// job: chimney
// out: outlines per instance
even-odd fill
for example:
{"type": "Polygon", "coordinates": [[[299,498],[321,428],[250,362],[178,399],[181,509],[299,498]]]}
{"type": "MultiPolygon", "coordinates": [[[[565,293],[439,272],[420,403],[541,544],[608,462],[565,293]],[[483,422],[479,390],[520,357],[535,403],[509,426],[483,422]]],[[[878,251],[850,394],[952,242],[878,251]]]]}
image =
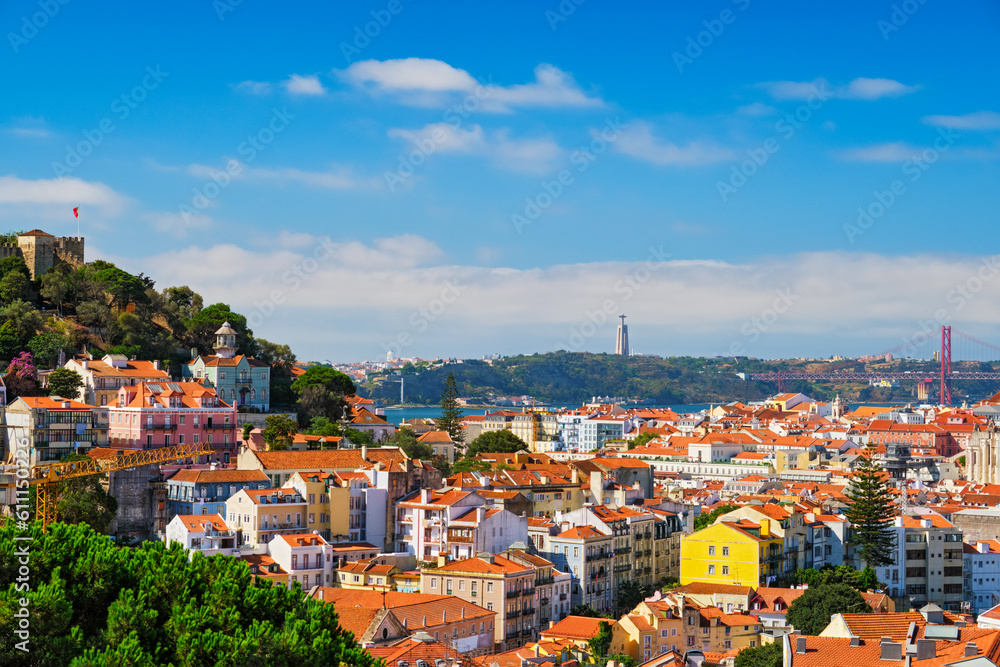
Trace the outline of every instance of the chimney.
{"type": "Polygon", "coordinates": [[[431,496],[432,491],[427,488],[422,488],[420,492],[420,501],[422,504],[426,504],[430,502],[431,496]]]}
{"type": "Polygon", "coordinates": [[[979,553],[989,553],[990,549],[988,542],[982,541],[976,543],[976,548],[979,553]]]}
{"type": "Polygon", "coordinates": [[[442,611],[442,623],[446,623],[447,621],[447,611],[446,609],[442,611]]]}
{"type": "Polygon", "coordinates": [[[443,555],[439,555],[437,558],[437,567],[444,567],[447,563],[447,556],[443,555]]]}
{"type": "Polygon", "coordinates": [[[795,636],[796,644],[795,654],[806,654],[806,636],[795,636]]]}
{"type": "Polygon", "coordinates": [[[760,519],[760,538],[771,537],[770,524],[770,519],[760,519]]]}
{"type": "Polygon", "coordinates": [[[67,409],[69,409],[71,405],[70,401],[66,400],[63,400],[61,404],[62,408],[67,409]]]}
{"type": "Polygon", "coordinates": [[[482,506],[476,507],[476,521],[477,525],[481,524],[485,518],[486,508],[482,506]]]}
{"type": "Polygon", "coordinates": [[[89,360],[83,360],[82,362],[82,366],[83,370],[88,370],[89,368],[89,360]]]}
{"type": "Polygon", "coordinates": [[[361,449],[361,457],[363,460],[367,460],[367,445],[362,444],[361,449]]]}
{"type": "Polygon", "coordinates": [[[964,656],[967,657],[978,655],[978,645],[973,641],[971,641],[966,644],[964,652],[964,656]]]}
{"type": "Polygon", "coordinates": [[[903,527],[904,523],[904,520],[902,516],[899,516],[895,517],[894,522],[895,527],[903,527]]]}
{"type": "Polygon", "coordinates": [[[895,661],[901,661],[903,658],[902,643],[891,642],[891,637],[883,637],[880,646],[881,651],[880,656],[880,660],[895,661]]]}
{"type": "Polygon", "coordinates": [[[594,471],[590,473],[590,489],[593,496],[595,505],[603,505],[603,474],[599,471],[594,471]]]}
{"type": "Polygon", "coordinates": [[[461,618],[464,619],[465,619],[465,609],[464,605],[461,609],[461,618]]]}
{"type": "Polygon", "coordinates": [[[850,639],[850,646],[854,647],[858,647],[861,645],[860,642],[860,637],[856,635],[852,635],[850,639]]]}
{"type": "Polygon", "coordinates": [[[575,484],[579,483],[579,473],[578,469],[574,467],[571,471],[571,483],[575,484]]]}
{"type": "Polygon", "coordinates": [[[916,655],[916,660],[926,660],[936,658],[936,640],[923,638],[917,640],[916,645],[917,650],[916,655]]]}
{"type": "Polygon", "coordinates": [[[932,521],[929,519],[922,519],[921,518],[920,523],[923,528],[931,528],[932,526],[932,521]]]}
{"type": "Polygon", "coordinates": [[[159,360],[154,360],[153,365],[154,369],[158,371],[163,369],[162,368],[162,362],[159,360]]]}

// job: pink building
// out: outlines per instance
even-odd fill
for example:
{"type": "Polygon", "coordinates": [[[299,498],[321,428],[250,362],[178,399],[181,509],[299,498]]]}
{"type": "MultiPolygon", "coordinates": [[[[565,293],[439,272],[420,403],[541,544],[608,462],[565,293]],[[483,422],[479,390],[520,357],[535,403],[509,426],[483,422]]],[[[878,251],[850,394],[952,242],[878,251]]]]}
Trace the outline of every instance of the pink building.
{"type": "Polygon", "coordinates": [[[235,456],[238,438],[236,431],[237,409],[221,400],[214,389],[195,382],[144,383],[120,388],[115,403],[109,406],[109,424],[108,447],[120,449],[154,449],[181,444],[202,443],[217,452],[211,461],[227,463],[235,456]]]}

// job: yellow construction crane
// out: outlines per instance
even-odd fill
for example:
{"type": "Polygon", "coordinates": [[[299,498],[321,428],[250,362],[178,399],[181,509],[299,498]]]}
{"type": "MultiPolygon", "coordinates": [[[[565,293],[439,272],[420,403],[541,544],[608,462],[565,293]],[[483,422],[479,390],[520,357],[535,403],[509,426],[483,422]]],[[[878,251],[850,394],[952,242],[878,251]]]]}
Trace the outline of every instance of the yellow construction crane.
{"type": "Polygon", "coordinates": [[[29,483],[36,486],[36,517],[42,520],[44,530],[57,519],[58,488],[60,482],[71,479],[107,473],[145,465],[169,462],[196,456],[218,454],[213,450],[204,448],[207,443],[190,443],[188,444],[149,450],[123,451],[113,458],[101,459],[89,458],[85,460],[39,465],[33,467],[29,479],[29,483]]]}

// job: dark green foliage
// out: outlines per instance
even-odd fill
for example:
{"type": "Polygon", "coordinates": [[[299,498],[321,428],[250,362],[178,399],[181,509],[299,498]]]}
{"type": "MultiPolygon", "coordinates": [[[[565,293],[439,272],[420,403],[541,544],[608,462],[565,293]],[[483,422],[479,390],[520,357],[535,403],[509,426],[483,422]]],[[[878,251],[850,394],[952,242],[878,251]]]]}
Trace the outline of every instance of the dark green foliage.
{"type": "Polygon", "coordinates": [[[344,437],[351,443],[355,445],[360,445],[362,444],[372,446],[377,444],[371,431],[365,430],[364,431],[354,428],[348,427],[344,429],[344,437]]]}
{"type": "Polygon", "coordinates": [[[860,571],[846,565],[839,565],[835,567],[828,565],[818,570],[811,568],[796,571],[793,578],[796,584],[807,584],[811,586],[835,584],[845,584],[861,592],[884,589],[885,585],[878,581],[875,571],[869,566],[860,571]]]}
{"type": "Polygon", "coordinates": [[[0,325],[0,359],[10,360],[16,356],[22,348],[22,342],[21,337],[12,324],[8,321],[0,325]]]}
{"type": "Polygon", "coordinates": [[[27,343],[27,348],[33,355],[37,364],[43,368],[52,368],[57,365],[60,350],[64,352],[67,359],[72,357],[75,347],[67,337],[53,332],[44,332],[36,335],[27,343]]]}
{"type": "Polygon", "coordinates": [[[608,656],[607,660],[616,662],[614,663],[622,667],[637,667],[638,663],[631,656],[622,654],[617,654],[608,656]]]}
{"type": "Polygon", "coordinates": [[[453,373],[449,373],[441,399],[441,416],[437,421],[438,429],[448,432],[454,443],[464,443],[465,433],[462,425],[463,413],[457,401],[458,391],[455,378],[453,373]]]}
{"type": "Polygon", "coordinates": [[[291,386],[293,391],[300,394],[308,387],[321,386],[333,394],[338,394],[343,396],[355,394],[357,390],[353,381],[346,375],[330,367],[314,364],[293,382],[291,386]]]}
{"type": "MultiPolygon", "coordinates": [[[[104,475],[98,475],[67,480],[60,484],[57,508],[59,520],[68,524],[86,524],[99,533],[107,534],[118,509],[118,503],[115,497],[109,494],[102,486],[102,478],[107,479],[104,475]]],[[[88,459],[85,455],[71,453],[60,459],[64,462],[88,459]]]]}
{"type": "Polygon", "coordinates": [[[782,642],[779,640],[770,643],[755,647],[742,649],[737,655],[735,661],[735,667],[781,667],[783,658],[782,651],[782,642]]]}
{"type": "Polygon", "coordinates": [[[363,650],[355,648],[353,636],[339,626],[334,606],[306,599],[300,587],[290,590],[254,580],[246,563],[230,557],[196,555],[191,561],[181,548],[167,549],[162,542],[147,542],[135,549],[118,546],[86,527],[55,523],[45,535],[37,522],[31,529],[32,542],[15,542],[16,525],[9,521],[0,531],[0,664],[53,667],[164,665],[267,666],[351,665],[358,667],[372,667],[378,663],[363,650]],[[14,615],[23,596],[29,599],[31,618],[30,654],[15,650],[14,615]],[[31,587],[23,592],[15,588],[18,564],[17,548],[30,543],[31,563],[31,587]]]}
{"type": "Polygon", "coordinates": [[[30,294],[30,282],[28,277],[17,271],[11,271],[4,276],[0,281],[0,300],[5,303],[10,303],[17,300],[24,300],[29,298],[30,294]]]}
{"type": "Polygon", "coordinates": [[[138,305],[147,304],[149,300],[145,290],[153,288],[153,281],[140,274],[136,276],[114,266],[98,270],[94,277],[96,281],[111,298],[108,305],[113,308],[121,310],[127,307],[130,303],[138,305]]]}
{"type": "Polygon", "coordinates": [[[76,371],[65,367],[61,367],[52,371],[48,377],[48,386],[50,395],[76,400],[80,391],[84,385],[83,377],[76,371]]]}
{"type": "Polygon", "coordinates": [[[530,447],[510,430],[502,430],[484,432],[470,443],[466,452],[466,457],[470,458],[480,453],[512,453],[522,450],[527,451],[530,447]]]}
{"type": "MultiPolygon", "coordinates": [[[[30,271],[24,259],[19,255],[5,257],[0,260],[0,278],[4,277],[13,272],[21,273],[26,278],[30,278],[30,271]]],[[[16,244],[16,239],[12,242],[16,244]]]]}
{"type": "Polygon", "coordinates": [[[641,603],[646,598],[652,593],[651,589],[647,586],[634,579],[623,581],[617,588],[617,615],[620,616],[628,613],[641,603]]]}
{"type": "Polygon", "coordinates": [[[602,616],[598,612],[588,605],[579,604],[572,607],[569,612],[569,615],[587,617],[596,618],[602,616]]]}
{"type": "Polygon", "coordinates": [[[850,500],[845,516],[851,524],[851,545],[855,548],[855,553],[866,565],[875,567],[893,564],[893,552],[895,548],[895,540],[891,528],[896,511],[889,485],[888,477],[874,458],[870,448],[861,458],[845,494],[850,500]]]}
{"type": "Polygon", "coordinates": [[[724,505],[715,509],[708,513],[703,513],[695,517],[693,526],[696,531],[707,527],[713,524],[719,516],[729,513],[739,508],[735,505],[724,505]]]}
{"type": "Polygon", "coordinates": [[[227,320],[237,333],[237,353],[251,355],[256,351],[256,342],[244,316],[232,311],[228,305],[223,303],[217,303],[200,310],[192,317],[185,322],[187,329],[187,340],[191,347],[195,347],[203,354],[214,354],[215,333],[227,320]]]}
{"type": "Polygon", "coordinates": [[[268,451],[277,451],[286,450],[290,447],[293,440],[298,431],[298,423],[284,415],[270,415],[265,418],[265,427],[262,432],[263,439],[268,446],[268,451]]]}
{"type": "Polygon", "coordinates": [[[871,608],[858,591],[845,584],[830,584],[810,588],[790,605],[787,614],[788,623],[805,635],[817,635],[826,628],[835,613],[871,613],[871,608]]]}
{"type": "Polygon", "coordinates": [[[342,419],[347,415],[349,407],[343,395],[332,391],[321,385],[313,385],[303,388],[298,398],[297,409],[298,418],[302,424],[308,424],[317,417],[323,417],[335,421],[342,419]]]}
{"type": "Polygon", "coordinates": [[[599,629],[597,634],[588,641],[588,646],[592,658],[597,659],[602,659],[606,657],[612,641],[612,634],[611,625],[606,621],[601,620],[599,624],[599,629]]]}
{"type": "Polygon", "coordinates": [[[250,438],[252,432],[254,428],[253,424],[248,423],[243,426],[242,433],[242,439],[244,442],[248,442],[250,438]]]}
{"type": "Polygon", "coordinates": [[[317,416],[312,419],[309,428],[303,432],[311,435],[322,436],[342,436],[342,429],[337,423],[333,422],[328,418],[324,416],[317,416]]]}

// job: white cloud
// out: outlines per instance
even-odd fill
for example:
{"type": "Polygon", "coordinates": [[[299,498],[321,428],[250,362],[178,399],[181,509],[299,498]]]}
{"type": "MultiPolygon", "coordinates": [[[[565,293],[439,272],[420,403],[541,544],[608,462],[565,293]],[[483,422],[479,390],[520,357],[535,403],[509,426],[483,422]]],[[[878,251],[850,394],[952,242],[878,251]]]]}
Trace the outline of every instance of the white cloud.
{"type": "Polygon", "coordinates": [[[843,151],[838,154],[840,158],[850,161],[875,162],[903,162],[919,154],[921,149],[902,142],[892,142],[866,147],[851,149],[843,151]]]}
{"type": "Polygon", "coordinates": [[[956,305],[955,288],[979,276],[984,259],[971,256],[893,256],[870,253],[817,252],[736,264],[714,261],[656,259],[665,249],[649,250],[649,258],[636,262],[604,262],[521,269],[442,264],[442,252],[432,241],[416,236],[401,236],[367,243],[296,239],[294,250],[279,244],[257,252],[228,244],[122,259],[121,266],[156,276],[160,285],[186,284],[217,301],[224,301],[252,319],[257,335],[287,343],[303,358],[384,358],[379,346],[404,332],[413,338],[406,355],[463,354],[455,346],[465,346],[468,356],[509,348],[512,334],[519,337],[512,353],[553,350],[594,313],[607,311],[607,320],[581,348],[601,352],[614,346],[614,315],[626,311],[636,344],[646,351],[662,354],[688,350],[703,354],[731,354],[732,344],[743,345],[747,353],[794,354],[779,342],[823,346],[813,353],[874,354],[920,332],[920,324],[942,310],[974,336],[978,327],[1000,327],[1000,312],[993,307],[1000,288],[1000,276],[994,271],[978,293],[956,305]],[[768,327],[758,341],[745,334],[744,327],[769,312],[768,327]],[[280,307],[268,316],[257,304],[277,291],[282,299],[280,307]],[[791,303],[778,317],[770,310],[780,293],[791,303]],[[525,304],[537,303],[539,294],[558,294],[542,308],[525,308],[525,304]],[[858,340],[875,331],[876,343],[858,340]],[[697,318],[677,318],[677,313],[699,313],[697,318]],[[433,318],[418,316],[421,308],[434,314],[433,318]],[[305,316],[312,326],[301,326],[305,316]]]}
{"type": "Polygon", "coordinates": [[[831,98],[851,100],[873,101],[884,98],[898,97],[916,92],[921,86],[906,85],[891,79],[859,77],[843,85],[833,86],[826,79],[820,78],[810,81],[774,81],[757,84],[757,87],[766,90],[775,100],[806,100],[814,97],[822,100],[831,98]]]}
{"type": "Polygon", "coordinates": [[[158,232],[178,238],[186,238],[189,232],[202,231],[212,226],[213,220],[210,216],[203,214],[182,214],[178,212],[149,212],[142,216],[158,232]]]}
{"type": "Polygon", "coordinates": [[[293,73],[288,80],[282,83],[288,92],[293,95],[318,96],[327,93],[319,79],[317,75],[311,75],[301,76],[293,73]]]}
{"type": "Polygon", "coordinates": [[[422,106],[439,105],[452,101],[458,94],[475,95],[477,107],[482,111],[509,112],[515,108],[564,107],[591,108],[601,107],[605,104],[600,98],[590,96],[581,89],[570,74],[551,64],[540,64],[534,69],[535,77],[533,82],[504,87],[489,83],[480,84],[470,73],[439,60],[418,58],[407,58],[387,61],[368,60],[355,63],[338,73],[342,79],[355,86],[373,93],[394,95],[403,103],[422,106]]]}
{"type": "Polygon", "coordinates": [[[741,106],[736,109],[737,114],[749,117],[757,117],[775,114],[777,110],[773,107],[759,102],[755,102],[741,106]]]}
{"type": "Polygon", "coordinates": [[[487,134],[480,125],[474,124],[466,128],[457,128],[448,123],[436,123],[414,130],[396,128],[388,130],[388,137],[406,140],[425,153],[456,153],[487,156],[498,166],[507,170],[530,173],[547,173],[564,153],[555,142],[548,138],[512,138],[506,128],[487,134]]]}
{"type": "Polygon", "coordinates": [[[97,206],[109,213],[117,213],[124,206],[126,199],[104,183],[89,182],[73,177],[31,180],[21,179],[12,175],[0,177],[0,205],[24,204],[35,205],[88,205],[97,206]]]}
{"type": "Polygon", "coordinates": [[[51,137],[52,133],[49,129],[45,120],[43,117],[24,116],[14,119],[10,127],[6,128],[6,132],[15,136],[25,138],[29,138],[42,139],[51,137]]]}
{"type": "Polygon", "coordinates": [[[192,176],[205,179],[218,179],[223,174],[235,181],[246,180],[264,181],[277,185],[286,185],[290,182],[323,189],[345,189],[381,187],[381,180],[359,178],[349,166],[334,165],[327,171],[310,171],[286,167],[274,168],[252,167],[234,160],[228,160],[224,168],[194,163],[186,167],[186,172],[192,176]]]}
{"type": "Polygon", "coordinates": [[[981,111],[962,115],[934,115],[923,118],[924,122],[931,125],[969,130],[993,130],[1000,129],[1000,113],[989,111],[981,111]]]}
{"type": "Polygon", "coordinates": [[[264,82],[248,80],[239,83],[235,85],[235,89],[239,92],[247,94],[258,95],[267,95],[273,92],[273,85],[268,82],[264,82]]]}
{"type": "Polygon", "coordinates": [[[619,152],[661,166],[703,166],[734,158],[735,154],[732,150],[704,142],[696,141],[682,145],[662,141],[655,136],[650,125],[644,122],[635,122],[625,129],[612,146],[619,152]]]}

